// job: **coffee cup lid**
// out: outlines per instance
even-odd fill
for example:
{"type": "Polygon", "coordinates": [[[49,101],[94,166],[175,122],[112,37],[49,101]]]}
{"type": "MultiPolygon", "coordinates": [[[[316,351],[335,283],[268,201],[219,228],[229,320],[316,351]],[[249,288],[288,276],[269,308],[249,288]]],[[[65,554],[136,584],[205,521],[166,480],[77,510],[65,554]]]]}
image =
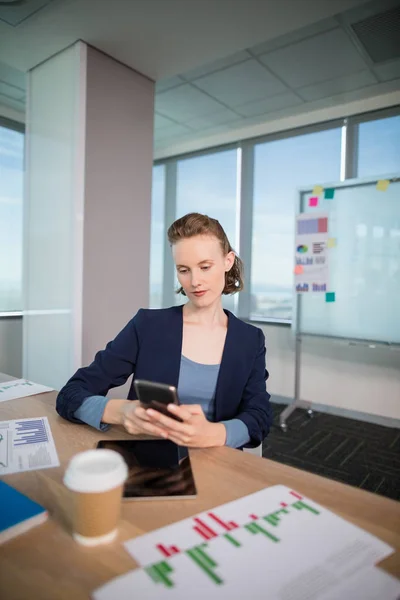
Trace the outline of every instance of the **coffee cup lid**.
{"type": "Polygon", "coordinates": [[[119,453],[108,449],[100,449],[96,450],[89,450],[75,455],[71,460],[64,476],[64,484],[70,489],[77,492],[87,493],[91,493],[106,491],[116,487],[124,483],[127,478],[128,472],[127,464],[119,453]]]}

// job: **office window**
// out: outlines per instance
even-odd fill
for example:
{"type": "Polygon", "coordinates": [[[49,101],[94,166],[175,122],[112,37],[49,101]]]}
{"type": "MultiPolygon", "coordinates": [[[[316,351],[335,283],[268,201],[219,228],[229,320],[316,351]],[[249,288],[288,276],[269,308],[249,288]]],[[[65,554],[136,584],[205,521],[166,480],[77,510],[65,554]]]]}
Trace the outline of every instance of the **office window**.
{"type": "MultiPolygon", "coordinates": [[[[236,224],[238,216],[236,207],[237,199],[237,149],[223,151],[181,160],[177,164],[177,194],[176,217],[178,218],[190,212],[200,212],[218,220],[224,229],[233,248],[237,250],[236,224]]],[[[223,305],[230,310],[235,310],[235,296],[223,296],[223,305]]],[[[179,295],[175,301],[179,304],[184,301],[184,297],[179,295]]],[[[175,275],[174,287],[178,287],[177,280],[175,275]]]]}
{"type": "Polygon", "coordinates": [[[24,137],[23,133],[0,126],[0,312],[17,311],[22,310],[22,250],[23,236],[22,232],[23,224],[23,155],[24,137]]]}
{"type": "Polygon", "coordinates": [[[149,304],[150,308],[161,308],[162,302],[163,268],[164,256],[164,243],[166,234],[164,218],[165,198],[165,165],[158,165],[153,167],[152,192],[151,219],[151,236],[150,259],[150,300],[149,304]]]}
{"type": "Polygon", "coordinates": [[[251,319],[275,318],[280,319],[291,319],[293,302],[294,230],[295,215],[298,208],[298,187],[340,180],[341,127],[324,131],[307,134],[259,144],[255,146],[254,188],[251,285],[251,319]]]}
{"type": "Polygon", "coordinates": [[[359,125],[358,164],[358,177],[370,177],[393,173],[398,173],[400,170],[400,116],[396,116],[387,118],[365,122],[359,125]]]}

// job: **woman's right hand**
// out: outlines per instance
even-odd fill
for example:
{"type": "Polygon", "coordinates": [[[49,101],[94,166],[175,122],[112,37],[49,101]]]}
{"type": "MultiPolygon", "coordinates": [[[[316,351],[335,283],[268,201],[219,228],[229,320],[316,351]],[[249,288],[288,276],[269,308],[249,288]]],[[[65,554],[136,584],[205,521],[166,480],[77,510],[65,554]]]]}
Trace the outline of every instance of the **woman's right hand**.
{"type": "Polygon", "coordinates": [[[141,435],[145,434],[158,437],[163,437],[164,429],[152,423],[145,410],[140,404],[139,400],[122,400],[112,399],[107,402],[102,418],[102,422],[112,424],[119,424],[123,426],[127,432],[133,435],[141,435]]]}

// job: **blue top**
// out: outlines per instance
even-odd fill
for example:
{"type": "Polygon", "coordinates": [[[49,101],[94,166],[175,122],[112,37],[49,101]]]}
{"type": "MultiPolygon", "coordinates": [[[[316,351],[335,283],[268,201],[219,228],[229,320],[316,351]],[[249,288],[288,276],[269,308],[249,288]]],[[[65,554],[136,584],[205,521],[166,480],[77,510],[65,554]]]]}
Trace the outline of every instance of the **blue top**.
{"type": "MultiPolygon", "coordinates": [[[[215,421],[215,394],[220,365],[212,365],[197,363],[187,358],[182,355],[181,360],[178,389],[178,394],[182,404],[200,404],[208,421],[215,421]]],[[[92,396],[87,398],[75,412],[75,417],[88,424],[102,430],[107,430],[110,426],[100,422],[108,399],[103,396],[92,396]]],[[[239,419],[232,419],[227,421],[222,421],[226,429],[226,445],[234,448],[242,446],[250,441],[247,426],[239,419]]]]}
{"type": "MultiPolygon", "coordinates": [[[[123,385],[133,372],[135,378],[164,383],[178,387],[182,350],[183,320],[182,305],[165,309],[141,309],[112,341],[108,343],[105,349],[98,352],[90,365],[79,369],[59,392],[55,408],[61,416],[75,423],[82,422],[74,413],[89,396],[105,396],[111,388],[123,385]]],[[[259,445],[267,435],[272,421],[272,417],[266,385],[268,374],[265,367],[265,339],[262,330],[240,320],[225,309],[228,320],[227,333],[215,393],[215,422],[238,419],[246,425],[250,439],[246,446],[253,447],[259,445]]],[[[133,383],[128,394],[128,399],[137,399],[133,383]]]]}

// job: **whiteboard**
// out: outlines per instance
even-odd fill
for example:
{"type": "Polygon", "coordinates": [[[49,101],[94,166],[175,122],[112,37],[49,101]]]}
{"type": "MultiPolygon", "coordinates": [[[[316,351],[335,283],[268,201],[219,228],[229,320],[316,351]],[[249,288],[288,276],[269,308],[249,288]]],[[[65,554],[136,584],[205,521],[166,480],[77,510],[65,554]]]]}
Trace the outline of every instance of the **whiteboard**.
{"type": "Polygon", "coordinates": [[[400,176],[392,179],[386,191],[377,191],[377,180],[352,180],[325,187],[335,188],[334,199],[324,199],[324,193],[320,195],[318,208],[309,207],[309,198],[314,195],[310,189],[300,191],[300,212],[328,211],[328,235],[336,240],[336,246],[329,249],[329,291],[335,292],[335,302],[326,302],[324,293],[304,294],[298,299],[297,329],[299,333],[400,344],[400,176]]]}

